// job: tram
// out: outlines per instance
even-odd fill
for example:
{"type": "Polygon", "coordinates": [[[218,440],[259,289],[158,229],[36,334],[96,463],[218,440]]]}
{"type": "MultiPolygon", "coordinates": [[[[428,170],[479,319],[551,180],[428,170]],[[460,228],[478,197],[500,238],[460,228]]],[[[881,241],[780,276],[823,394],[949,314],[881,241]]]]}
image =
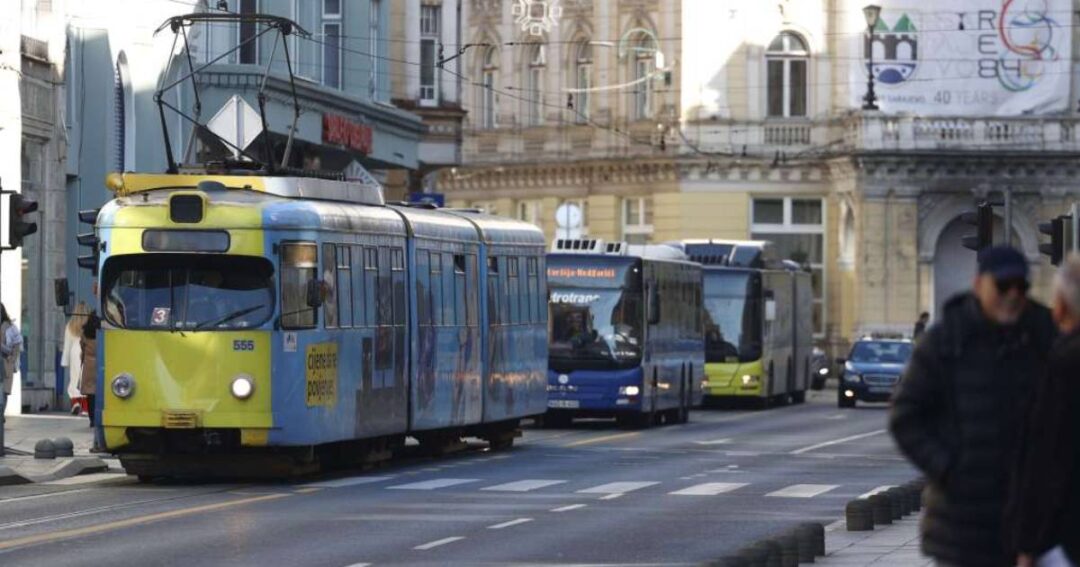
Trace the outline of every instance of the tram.
{"type": "Polygon", "coordinates": [[[548,377],[549,401],[545,424],[555,426],[566,425],[576,417],[613,417],[623,426],[644,427],[662,422],[686,423],[690,408],[700,404],[704,374],[704,345],[702,333],[702,269],[678,250],[668,245],[636,245],[592,239],[557,239],[548,258],[547,280],[550,291],[550,357],[548,377]]]}
{"type": "Polygon", "coordinates": [[[496,449],[509,447],[519,432],[519,420],[546,411],[547,323],[544,237],[533,225],[470,211],[386,205],[379,186],[323,179],[255,174],[125,174],[112,174],[107,184],[116,196],[97,213],[100,330],[97,409],[106,450],[116,454],[126,471],[141,478],[195,474],[297,474],[331,463],[384,459],[410,436],[436,450],[472,435],[486,440],[496,449]]]}

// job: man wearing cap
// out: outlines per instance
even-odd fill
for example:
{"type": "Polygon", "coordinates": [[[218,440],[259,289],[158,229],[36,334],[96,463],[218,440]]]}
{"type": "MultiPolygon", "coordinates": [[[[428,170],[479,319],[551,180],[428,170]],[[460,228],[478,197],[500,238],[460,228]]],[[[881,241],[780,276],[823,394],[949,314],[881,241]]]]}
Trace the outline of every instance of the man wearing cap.
{"type": "Polygon", "coordinates": [[[981,251],[972,290],[948,299],[942,313],[918,343],[895,394],[888,426],[900,449],[927,477],[926,509],[922,525],[922,550],[941,565],[978,566],[1014,565],[1016,558],[1002,541],[1003,516],[1017,442],[1028,399],[1043,372],[1049,350],[1057,334],[1049,310],[1028,297],[1028,264],[1022,253],[1010,247],[998,246],[981,251]]]}

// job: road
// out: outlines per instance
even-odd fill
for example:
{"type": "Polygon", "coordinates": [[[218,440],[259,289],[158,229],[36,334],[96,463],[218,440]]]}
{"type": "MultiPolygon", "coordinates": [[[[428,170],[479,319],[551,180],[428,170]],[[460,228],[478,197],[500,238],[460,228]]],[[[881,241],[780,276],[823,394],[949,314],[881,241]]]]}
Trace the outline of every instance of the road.
{"type": "Polygon", "coordinates": [[[835,408],[835,392],[822,392],[805,404],[762,411],[694,411],[690,424],[639,431],[622,431],[607,423],[587,422],[565,430],[528,430],[514,450],[497,454],[477,449],[444,459],[403,461],[372,472],[321,477],[293,483],[181,483],[142,485],[119,475],[69,479],[60,484],[0,488],[0,565],[313,565],[339,567],[359,565],[412,564],[500,565],[569,564],[689,565],[721,556],[741,545],[803,521],[834,522],[840,518],[846,501],[885,486],[901,484],[915,477],[915,471],[899,456],[885,429],[884,407],[835,408]]]}

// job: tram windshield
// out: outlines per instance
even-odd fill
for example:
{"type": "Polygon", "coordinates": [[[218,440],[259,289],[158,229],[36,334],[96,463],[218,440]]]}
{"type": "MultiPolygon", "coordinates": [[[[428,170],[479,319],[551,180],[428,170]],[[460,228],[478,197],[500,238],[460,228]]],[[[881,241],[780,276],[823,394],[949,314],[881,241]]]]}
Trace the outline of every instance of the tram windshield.
{"type": "Polygon", "coordinates": [[[552,290],[550,305],[550,339],[549,352],[553,368],[606,367],[610,366],[631,367],[640,363],[644,322],[643,299],[640,291],[612,289],[565,288],[552,290]]]}
{"type": "Polygon", "coordinates": [[[748,272],[734,271],[708,271],[705,280],[705,295],[704,299],[705,315],[706,362],[750,362],[760,359],[762,355],[762,305],[759,287],[748,272]]]}
{"type": "Polygon", "coordinates": [[[102,289],[104,318],[113,326],[130,329],[181,330],[186,331],[257,328],[269,319],[273,311],[273,265],[264,258],[199,254],[140,254],[110,258],[105,264],[102,289]]]}

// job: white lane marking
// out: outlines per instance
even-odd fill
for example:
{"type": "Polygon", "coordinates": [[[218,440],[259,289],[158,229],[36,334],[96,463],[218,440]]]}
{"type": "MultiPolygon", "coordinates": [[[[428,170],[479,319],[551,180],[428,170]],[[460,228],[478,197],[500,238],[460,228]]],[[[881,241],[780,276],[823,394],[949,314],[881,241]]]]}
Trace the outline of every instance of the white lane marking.
{"type": "Polygon", "coordinates": [[[368,567],[372,564],[370,563],[357,563],[346,566],[347,567],[368,567]]]}
{"type": "Polygon", "coordinates": [[[886,432],[885,428],[865,433],[816,444],[791,451],[790,454],[803,454],[818,449],[847,442],[874,436],[882,434],[886,432]]]}
{"type": "Polygon", "coordinates": [[[389,476],[358,476],[324,481],[302,485],[300,488],[337,488],[364,484],[368,484],[386,481],[395,477],[389,476]]]}
{"type": "Polygon", "coordinates": [[[721,439],[702,441],[695,441],[694,443],[698,445],[707,446],[720,445],[732,443],[732,439],[728,438],[723,438],[725,439],[721,439]]]}
{"type": "Polygon", "coordinates": [[[647,482],[614,482],[600,485],[578,491],[578,493],[589,494],[621,494],[637,490],[658,484],[658,482],[645,481],[647,482]]]}
{"type": "Polygon", "coordinates": [[[391,486],[387,489],[404,490],[432,490],[470,483],[476,482],[480,479],[469,479],[444,478],[399,485],[391,486]]]}
{"type": "Polygon", "coordinates": [[[465,539],[465,537],[457,536],[437,540],[413,547],[414,550],[421,550],[419,551],[429,550],[444,545],[465,539]]]}
{"type": "Polygon", "coordinates": [[[612,500],[623,497],[626,494],[622,493],[611,493],[613,494],[608,494],[599,498],[602,500],[612,500]]]}
{"type": "Polygon", "coordinates": [[[717,495],[733,491],[748,485],[747,483],[734,483],[712,482],[697,485],[668,493],[674,495],[707,496],[717,495]]]}
{"type": "Polygon", "coordinates": [[[811,498],[838,488],[839,485],[801,484],[796,484],[768,494],[765,496],[770,497],[797,498],[811,498]]]}
{"type": "Polygon", "coordinates": [[[519,518],[517,519],[490,526],[488,526],[488,529],[496,530],[510,527],[526,523],[533,521],[532,518],[519,518]]]}
{"type": "Polygon", "coordinates": [[[80,475],[42,483],[46,485],[56,485],[63,486],[85,484],[107,480],[123,479],[127,477],[126,473],[107,472],[105,473],[95,473],[80,475]]]}
{"type": "Polygon", "coordinates": [[[486,491],[519,492],[527,492],[567,482],[563,480],[553,480],[529,479],[482,488],[481,490],[486,491]]]}
{"type": "Polygon", "coordinates": [[[563,512],[570,511],[587,507],[587,504],[573,504],[571,505],[564,506],[562,507],[556,508],[549,510],[552,512],[563,512]]]}
{"type": "Polygon", "coordinates": [[[858,499],[867,499],[875,495],[895,487],[892,485],[885,485],[876,488],[866,493],[859,496],[858,499]]]}

